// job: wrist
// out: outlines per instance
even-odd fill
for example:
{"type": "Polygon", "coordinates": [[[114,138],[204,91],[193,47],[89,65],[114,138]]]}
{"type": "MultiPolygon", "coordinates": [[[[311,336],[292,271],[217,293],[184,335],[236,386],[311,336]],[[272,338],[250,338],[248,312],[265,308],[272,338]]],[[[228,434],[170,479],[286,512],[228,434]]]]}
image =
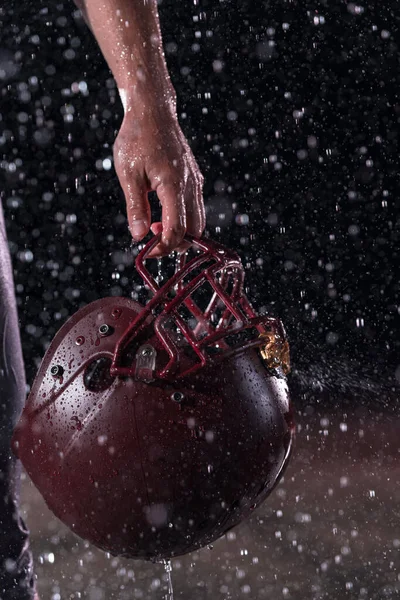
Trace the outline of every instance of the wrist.
{"type": "Polygon", "coordinates": [[[163,116],[167,113],[176,118],[176,93],[171,83],[165,82],[161,84],[149,84],[147,81],[144,86],[137,82],[118,87],[119,93],[125,114],[129,113],[133,116],[139,117],[144,114],[157,114],[162,113],[163,116]]]}

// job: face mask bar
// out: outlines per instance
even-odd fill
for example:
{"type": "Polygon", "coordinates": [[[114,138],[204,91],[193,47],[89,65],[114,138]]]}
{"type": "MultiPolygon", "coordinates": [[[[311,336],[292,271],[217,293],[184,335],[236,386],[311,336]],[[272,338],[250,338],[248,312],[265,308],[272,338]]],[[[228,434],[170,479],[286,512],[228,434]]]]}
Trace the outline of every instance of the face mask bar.
{"type": "Polygon", "coordinates": [[[284,330],[279,319],[266,316],[257,316],[243,291],[244,271],[240,259],[236,253],[215,242],[186,235],[185,240],[199,253],[187,262],[187,252],[180,256],[173,276],[161,288],[144,264],[150,252],[160,241],[161,233],[150,240],[136,258],[136,268],[143,280],[154,295],[117,342],[110,371],[112,376],[134,377],[136,373],[134,365],[127,367],[121,366],[124,350],[144,328],[149,326],[149,318],[153,318],[154,331],[168,354],[169,360],[163,368],[154,369],[152,379],[177,379],[191,374],[208,364],[220,361],[251,348],[261,348],[261,354],[268,368],[281,368],[285,373],[289,371],[289,350],[284,330]],[[172,321],[196,356],[191,364],[181,360],[181,352],[171,331],[172,321]],[[206,281],[211,286],[212,296],[205,310],[201,309],[192,297],[206,281]],[[197,323],[192,330],[178,311],[182,306],[197,323]],[[251,338],[232,345],[228,343],[227,338],[235,338],[244,333],[249,334],[253,329],[254,333],[251,338]],[[224,307],[216,325],[211,323],[211,318],[217,307],[224,307]],[[195,271],[203,266],[202,270],[196,276],[195,271]],[[161,313],[155,316],[156,310],[161,308],[161,313]],[[185,282],[189,275],[193,278],[185,282]]]}

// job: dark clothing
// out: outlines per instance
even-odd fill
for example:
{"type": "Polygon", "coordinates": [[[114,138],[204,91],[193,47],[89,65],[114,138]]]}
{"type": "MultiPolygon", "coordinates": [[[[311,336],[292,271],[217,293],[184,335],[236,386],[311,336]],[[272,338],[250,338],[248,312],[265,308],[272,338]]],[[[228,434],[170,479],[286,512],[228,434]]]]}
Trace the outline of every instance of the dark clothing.
{"type": "Polygon", "coordinates": [[[0,205],[0,600],[25,600],[32,599],[34,595],[34,586],[32,558],[29,546],[29,533],[19,513],[19,486],[21,465],[11,451],[10,445],[12,432],[22,410],[25,397],[25,377],[11,265],[1,203],[0,205]]]}

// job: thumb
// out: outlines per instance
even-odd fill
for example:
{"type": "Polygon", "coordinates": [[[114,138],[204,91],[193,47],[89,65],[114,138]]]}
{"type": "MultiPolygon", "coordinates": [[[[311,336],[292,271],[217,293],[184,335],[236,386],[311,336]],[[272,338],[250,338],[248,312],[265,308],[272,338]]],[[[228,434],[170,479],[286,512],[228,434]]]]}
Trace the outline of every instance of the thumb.
{"type": "Polygon", "coordinates": [[[124,186],[124,191],[126,200],[128,221],[131,234],[135,241],[140,241],[145,237],[149,230],[151,219],[151,212],[148,197],[147,188],[144,181],[131,181],[124,186]]]}

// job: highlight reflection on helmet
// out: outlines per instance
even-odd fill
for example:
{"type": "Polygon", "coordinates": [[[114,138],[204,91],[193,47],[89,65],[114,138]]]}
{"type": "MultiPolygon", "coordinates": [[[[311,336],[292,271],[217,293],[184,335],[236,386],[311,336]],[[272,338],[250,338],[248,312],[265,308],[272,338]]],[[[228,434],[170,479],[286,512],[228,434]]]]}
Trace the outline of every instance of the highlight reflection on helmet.
{"type": "Polygon", "coordinates": [[[217,243],[187,237],[193,249],[180,257],[176,270],[166,283],[159,285],[144,261],[161,236],[155,236],[137,256],[136,267],[153,296],[144,307],[129,298],[108,297],[91,303],[74,314],[59,331],[46,352],[14,435],[13,448],[50,508],[72,531],[111,554],[153,560],[182,555],[212,542],[248,516],[267,497],[280,478],[289,458],[294,432],[286,375],[289,370],[289,349],[280,320],[255,314],[243,291],[244,272],[238,255],[217,243]]]}

